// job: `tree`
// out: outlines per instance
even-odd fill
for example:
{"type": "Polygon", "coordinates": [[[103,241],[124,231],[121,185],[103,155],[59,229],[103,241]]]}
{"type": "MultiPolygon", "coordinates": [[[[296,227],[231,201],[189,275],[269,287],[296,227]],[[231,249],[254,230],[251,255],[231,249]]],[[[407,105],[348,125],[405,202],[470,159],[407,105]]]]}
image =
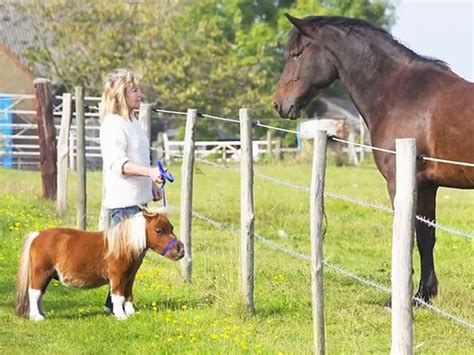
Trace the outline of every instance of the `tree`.
{"type": "MultiPolygon", "coordinates": [[[[251,107],[253,117],[275,117],[271,102],[274,87],[281,72],[287,34],[291,26],[282,14],[288,12],[295,16],[320,15],[344,15],[364,18],[388,28],[393,21],[392,6],[385,2],[338,0],[226,0],[202,0],[198,1],[178,0],[163,2],[150,1],[112,2],[50,0],[46,2],[28,2],[22,6],[24,11],[28,11],[37,19],[35,31],[41,44],[40,48],[31,48],[26,55],[32,66],[42,66],[45,76],[64,83],[70,91],[76,85],[84,85],[88,94],[95,95],[100,94],[103,75],[115,67],[130,67],[142,74],[142,84],[148,100],[164,108],[184,110],[191,107],[210,114],[236,117],[239,107],[251,107]]],[[[231,133],[238,131],[238,125],[201,121],[199,125],[198,137],[214,137],[219,132],[231,133]]]]}

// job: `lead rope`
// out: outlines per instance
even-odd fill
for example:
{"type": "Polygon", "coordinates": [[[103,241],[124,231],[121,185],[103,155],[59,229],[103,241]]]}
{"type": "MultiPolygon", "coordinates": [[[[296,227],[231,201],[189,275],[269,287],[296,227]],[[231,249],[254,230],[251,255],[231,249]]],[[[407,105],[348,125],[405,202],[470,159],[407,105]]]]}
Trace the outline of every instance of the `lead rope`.
{"type": "Polygon", "coordinates": [[[157,165],[159,169],[160,173],[160,176],[163,182],[162,183],[160,189],[162,193],[162,196],[163,206],[166,207],[166,202],[165,185],[167,180],[171,183],[175,182],[174,181],[174,177],[171,172],[170,172],[165,169],[161,160],[157,160],[157,165]]]}

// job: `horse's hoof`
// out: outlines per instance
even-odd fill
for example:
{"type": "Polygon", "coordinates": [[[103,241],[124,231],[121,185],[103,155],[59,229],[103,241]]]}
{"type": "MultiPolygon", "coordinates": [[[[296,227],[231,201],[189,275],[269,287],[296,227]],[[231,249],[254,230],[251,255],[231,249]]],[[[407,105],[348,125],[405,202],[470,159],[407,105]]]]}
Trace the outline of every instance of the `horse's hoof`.
{"type": "Polygon", "coordinates": [[[416,294],[412,301],[412,305],[416,307],[423,307],[427,305],[430,305],[431,303],[430,299],[426,297],[421,297],[417,294],[416,294]]]}
{"type": "Polygon", "coordinates": [[[384,307],[386,309],[391,310],[391,297],[385,302],[384,307]]]}
{"type": "Polygon", "coordinates": [[[124,313],[123,314],[115,315],[115,317],[119,320],[125,320],[129,317],[124,313]]]}
{"type": "Polygon", "coordinates": [[[30,314],[29,317],[30,320],[37,321],[42,321],[46,318],[40,314],[30,314]]]}
{"type": "Polygon", "coordinates": [[[133,305],[132,302],[125,302],[124,306],[124,310],[127,316],[129,316],[135,313],[135,310],[133,305]]]}

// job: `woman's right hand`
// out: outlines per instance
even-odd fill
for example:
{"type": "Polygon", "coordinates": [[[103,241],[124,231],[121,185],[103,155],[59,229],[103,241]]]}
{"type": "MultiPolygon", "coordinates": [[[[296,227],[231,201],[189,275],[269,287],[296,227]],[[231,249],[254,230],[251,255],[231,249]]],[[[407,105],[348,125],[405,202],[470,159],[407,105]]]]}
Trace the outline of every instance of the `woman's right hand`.
{"type": "Polygon", "coordinates": [[[158,167],[150,167],[149,170],[148,176],[155,182],[159,184],[162,184],[163,182],[163,178],[162,180],[161,175],[158,167]]]}

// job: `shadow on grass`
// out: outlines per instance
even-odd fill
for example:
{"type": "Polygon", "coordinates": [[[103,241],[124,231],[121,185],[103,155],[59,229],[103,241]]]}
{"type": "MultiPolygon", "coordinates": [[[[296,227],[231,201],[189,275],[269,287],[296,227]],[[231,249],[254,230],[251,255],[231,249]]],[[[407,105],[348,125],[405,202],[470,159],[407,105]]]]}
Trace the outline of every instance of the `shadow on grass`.
{"type": "MultiPolygon", "coordinates": [[[[106,314],[103,308],[108,290],[107,286],[100,287],[92,290],[71,288],[53,282],[48,287],[44,295],[43,304],[44,311],[49,315],[48,318],[63,319],[92,318],[106,314]]],[[[201,297],[192,299],[187,298],[183,298],[157,294],[155,297],[149,295],[144,297],[135,297],[134,304],[137,310],[149,311],[180,310],[185,308],[189,309],[196,308],[211,307],[214,303],[214,299],[205,294],[201,297]]],[[[0,308],[6,313],[14,313],[15,305],[15,280],[0,280],[0,308]]]]}
{"type": "MultiPolygon", "coordinates": [[[[103,295],[97,296],[97,293],[91,294],[91,298],[86,298],[87,290],[56,290],[55,295],[53,299],[48,299],[48,292],[46,292],[43,307],[48,319],[63,320],[91,319],[103,316],[114,316],[109,313],[104,311],[104,303],[107,292],[107,287],[100,290],[103,291],[103,295]]],[[[204,298],[186,299],[175,299],[169,298],[150,302],[149,298],[143,302],[136,298],[134,304],[136,310],[143,312],[162,312],[168,310],[173,311],[177,311],[185,309],[196,309],[213,305],[204,298]]],[[[3,302],[3,306],[9,311],[14,312],[14,301],[12,298],[10,302],[3,302]]]]}
{"type": "Polygon", "coordinates": [[[214,304],[214,300],[210,299],[206,297],[190,299],[189,298],[183,299],[175,299],[167,297],[166,299],[160,299],[159,295],[156,301],[141,302],[138,300],[137,304],[139,310],[155,310],[159,311],[172,310],[172,311],[186,309],[198,309],[206,307],[210,307],[214,304]]]}

